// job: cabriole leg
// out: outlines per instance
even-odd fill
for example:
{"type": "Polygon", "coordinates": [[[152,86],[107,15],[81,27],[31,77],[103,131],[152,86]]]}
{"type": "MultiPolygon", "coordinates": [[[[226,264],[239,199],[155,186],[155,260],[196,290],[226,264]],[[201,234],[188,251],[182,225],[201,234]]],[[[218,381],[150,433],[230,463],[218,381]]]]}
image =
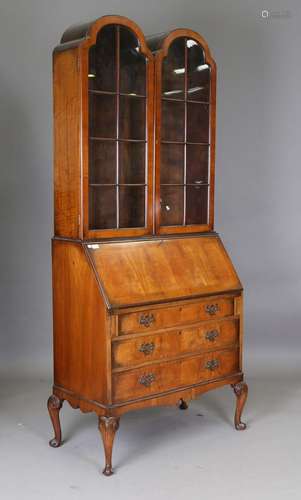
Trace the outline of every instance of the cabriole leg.
{"type": "Polygon", "coordinates": [[[248,394],[248,387],[246,383],[244,382],[240,382],[236,384],[231,385],[237,398],[236,403],[235,419],[234,420],[236,430],[245,430],[247,426],[246,425],[246,424],[241,421],[241,418],[242,412],[246,402],[248,394]]]}
{"type": "Polygon", "coordinates": [[[103,475],[109,476],[113,474],[112,463],[112,451],[115,434],[119,427],[119,417],[109,416],[111,417],[101,416],[99,418],[99,429],[101,433],[102,437],[105,455],[105,467],[103,471],[103,475]]]}
{"type": "Polygon", "coordinates": [[[55,436],[54,437],[49,443],[50,446],[56,448],[60,446],[61,444],[61,429],[59,415],[60,409],[62,408],[63,400],[59,399],[56,395],[53,395],[49,397],[47,405],[49,413],[53,426],[55,436]]]}

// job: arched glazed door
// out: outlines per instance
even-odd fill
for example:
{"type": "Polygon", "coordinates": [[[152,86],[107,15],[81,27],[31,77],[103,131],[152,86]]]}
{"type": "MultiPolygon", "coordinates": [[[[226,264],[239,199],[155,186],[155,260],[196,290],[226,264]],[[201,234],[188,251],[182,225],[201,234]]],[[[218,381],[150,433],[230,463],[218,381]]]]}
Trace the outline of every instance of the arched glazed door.
{"type": "Polygon", "coordinates": [[[171,233],[208,231],[213,228],[214,167],[215,147],[215,86],[216,78],[215,65],[206,43],[198,34],[188,30],[176,30],[165,36],[149,39],[148,43],[156,55],[156,231],[160,233],[171,233]]]}
{"type": "Polygon", "coordinates": [[[83,73],[88,99],[86,114],[86,126],[83,130],[88,134],[87,148],[84,152],[87,166],[84,189],[86,205],[85,231],[91,238],[148,234],[152,232],[152,182],[153,86],[153,57],[146,45],[143,35],[134,23],[120,17],[120,22],[113,23],[107,22],[98,29],[94,29],[94,37],[88,40],[85,54],[87,62],[83,73]]]}

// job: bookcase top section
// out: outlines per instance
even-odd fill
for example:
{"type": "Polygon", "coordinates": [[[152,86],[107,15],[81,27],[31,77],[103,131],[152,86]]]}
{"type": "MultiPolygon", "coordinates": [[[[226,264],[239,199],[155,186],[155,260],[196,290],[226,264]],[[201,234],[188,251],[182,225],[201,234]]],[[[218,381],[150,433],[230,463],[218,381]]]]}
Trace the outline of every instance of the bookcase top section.
{"type": "Polygon", "coordinates": [[[85,243],[102,288],[108,308],[115,309],[194,298],[228,292],[241,290],[242,286],[229,257],[218,235],[208,235],[196,237],[162,238],[146,240],[123,241],[103,243],[85,243]]]}

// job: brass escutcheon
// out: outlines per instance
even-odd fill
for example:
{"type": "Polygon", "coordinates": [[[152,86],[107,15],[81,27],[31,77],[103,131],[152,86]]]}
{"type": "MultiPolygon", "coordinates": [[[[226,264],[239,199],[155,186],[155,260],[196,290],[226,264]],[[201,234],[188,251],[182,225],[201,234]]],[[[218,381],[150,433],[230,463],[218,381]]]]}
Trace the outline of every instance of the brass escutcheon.
{"type": "Polygon", "coordinates": [[[139,383],[145,386],[145,387],[149,387],[155,380],[155,375],[153,373],[149,373],[149,374],[142,375],[139,379],[139,383]]]}
{"type": "Polygon", "coordinates": [[[211,371],[213,371],[219,367],[219,361],[215,359],[208,361],[205,366],[205,368],[211,371]]]}
{"type": "Polygon", "coordinates": [[[139,322],[140,324],[146,326],[144,327],[149,327],[155,320],[154,315],[152,314],[142,314],[139,319],[139,322]]]}
{"type": "Polygon", "coordinates": [[[218,304],[208,304],[205,309],[206,313],[208,313],[210,315],[215,315],[216,313],[219,309],[219,308],[218,304]]]}
{"type": "Polygon", "coordinates": [[[149,355],[150,354],[154,351],[155,347],[154,341],[149,343],[144,343],[139,347],[139,351],[145,354],[145,355],[149,355]]]}
{"type": "Polygon", "coordinates": [[[210,330],[212,331],[207,331],[205,335],[206,340],[211,341],[209,342],[214,342],[217,337],[218,337],[219,333],[217,330],[210,330]]]}

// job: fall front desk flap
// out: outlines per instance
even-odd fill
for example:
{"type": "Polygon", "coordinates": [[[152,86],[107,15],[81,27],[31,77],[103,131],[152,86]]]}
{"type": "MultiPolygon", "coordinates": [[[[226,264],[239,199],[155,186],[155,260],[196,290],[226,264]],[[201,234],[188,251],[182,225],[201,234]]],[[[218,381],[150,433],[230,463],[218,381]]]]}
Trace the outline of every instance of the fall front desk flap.
{"type": "Polygon", "coordinates": [[[94,264],[94,268],[100,280],[107,304],[110,309],[154,303],[166,302],[235,290],[241,290],[242,286],[231,262],[218,236],[199,236],[201,237],[171,238],[120,242],[98,243],[87,243],[86,247],[94,264]]]}

